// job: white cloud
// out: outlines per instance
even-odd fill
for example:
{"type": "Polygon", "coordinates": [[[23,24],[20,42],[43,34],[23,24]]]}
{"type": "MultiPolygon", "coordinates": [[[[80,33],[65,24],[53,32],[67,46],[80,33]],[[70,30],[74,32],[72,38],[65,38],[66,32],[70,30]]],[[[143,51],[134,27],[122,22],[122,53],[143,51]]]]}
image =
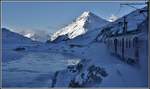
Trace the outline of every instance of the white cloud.
{"type": "Polygon", "coordinates": [[[48,40],[50,37],[48,32],[43,30],[33,29],[35,30],[30,29],[32,30],[23,30],[19,32],[20,34],[24,36],[32,39],[33,40],[44,42],[48,40]]]}
{"type": "Polygon", "coordinates": [[[118,17],[112,14],[109,18],[108,21],[113,22],[118,19],[118,17]]]}

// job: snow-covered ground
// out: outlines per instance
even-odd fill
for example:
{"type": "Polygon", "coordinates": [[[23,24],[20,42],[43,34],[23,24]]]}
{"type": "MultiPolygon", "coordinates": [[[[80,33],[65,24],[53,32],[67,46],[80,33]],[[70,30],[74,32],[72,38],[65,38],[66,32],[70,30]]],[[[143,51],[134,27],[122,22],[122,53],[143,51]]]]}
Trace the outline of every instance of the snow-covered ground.
{"type": "MultiPolygon", "coordinates": [[[[118,59],[110,54],[105,44],[101,43],[94,43],[90,45],[80,48],[72,48],[72,49],[65,47],[60,47],[56,46],[56,48],[51,46],[50,47],[46,46],[50,49],[44,50],[46,53],[37,51],[33,48],[36,51],[29,51],[19,52],[18,57],[20,54],[20,58],[17,59],[12,61],[6,62],[3,63],[3,86],[12,87],[51,87],[53,76],[53,75],[56,71],[60,71],[57,78],[58,80],[56,84],[56,87],[68,87],[69,83],[71,79],[79,75],[75,73],[65,72],[62,71],[66,71],[68,65],[74,60],[79,61],[83,59],[89,60],[87,64],[89,64],[85,68],[85,70],[91,65],[99,66],[105,68],[106,72],[109,73],[107,77],[103,78],[102,82],[98,83],[94,83],[91,87],[97,87],[101,86],[105,87],[112,86],[118,87],[123,86],[142,86],[142,87],[147,85],[147,75],[140,68],[133,66],[129,65],[118,59]],[[55,53],[56,51],[61,53],[55,53]],[[64,77],[60,78],[58,78],[62,76],[64,77]],[[70,55],[74,55],[75,56],[70,56],[70,55]],[[96,50],[99,49],[101,50],[96,50]],[[64,54],[59,54],[62,53],[64,54]],[[73,57],[76,56],[78,57],[73,57]]],[[[7,57],[10,58],[12,57],[7,57]]]]}
{"type": "MultiPolygon", "coordinates": [[[[142,87],[147,86],[147,67],[145,63],[148,61],[144,60],[143,59],[145,65],[144,67],[142,66],[140,69],[138,66],[134,66],[127,64],[124,62],[120,60],[116,57],[112,55],[111,55],[109,51],[104,43],[94,43],[92,44],[84,47],[78,48],[74,48],[70,49],[68,46],[68,49],[65,49],[65,52],[70,53],[76,55],[81,58],[84,59],[88,60],[88,64],[82,72],[83,72],[91,65],[99,66],[104,68],[108,74],[108,76],[104,78],[103,78],[102,82],[92,84],[90,87],[128,87],[142,87]],[[144,68],[142,70],[142,67],[144,68]],[[98,49],[100,50],[97,50],[98,49]],[[144,72],[143,70],[144,69],[144,72]]],[[[58,80],[56,84],[56,87],[68,87],[71,80],[77,76],[78,76],[82,73],[77,73],[79,74],[69,72],[66,70],[62,71],[58,74],[58,80]],[[69,77],[64,77],[62,76],[71,76],[69,77]]],[[[64,50],[64,49],[60,47],[59,49],[58,47],[54,50],[58,49],[56,50],[60,49],[60,52],[64,50]]],[[[67,48],[66,46],[65,48],[67,48]]]]}
{"type": "MultiPolygon", "coordinates": [[[[54,87],[68,87],[71,80],[75,78],[77,82],[78,81],[82,80],[77,76],[80,76],[82,72],[83,73],[87,74],[87,69],[92,65],[98,66],[104,68],[105,70],[108,74],[108,76],[104,77],[101,82],[94,83],[87,83],[86,86],[91,87],[101,87],[99,86],[106,87],[113,87],[111,86],[117,87],[128,86],[132,87],[136,87],[138,86],[143,87],[147,86],[147,73],[146,75],[147,70],[147,66],[143,67],[138,67],[129,65],[115,57],[115,56],[111,55],[105,44],[101,42],[96,42],[86,45],[79,47],[74,46],[76,47],[69,46],[71,45],[66,42],[61,42],[57,44],[46,44],[40,43],[36,45],[34,44],[28,44],[25,46],[20,44],[19,47],[25,47],[27,49],[24,51],[16,51],[12,50],[17,47],[18,47],[17,45],[11,46],[5,44],[4,46],[5,46],[3,50],[3,63],[2,67],[3,71],[3,86],[6,87],[51,87],[53,82],[55,72],[58,71],[57,80],[54,87]],[[84,67],[84,70],[81,71],[76,73],[71,73],[73,72],[68,71],[67,66],[71,64],[69,63],[74,61],[77,62],[84,59],[88,61],[87,62],[84,67]]],[[[145,61],[144,59],[142,63],[146,63],[146,59],[145,61]]],[[[147,52],[143,50],[142,52],[147,52]]],[[[142,56],[145,57],[147,56],[142,56]]]]}
{"type": "Polygon", "coordinates": [[[64,55],[63,55],[59,53],[35,52],[24,52],[25,55],[21,57],[22,58],[16,60],[3,63],[3,86],[6,87],[51,87],[51,79],[53,75],[56,71],[65,69],[72,61],[73,60],[79,61],[80,59],[77,58],[66,54],[64,55]]]}
{"type": "Polygon", "coordinates": [[[3,87],[50,87],[51,85],[51,79],[54,73],[59,70],[65,69],[67,66],[68,65],[73,62],[78,62],[80,59],[71,55],[58,53],[54,52],[49,52],[52,50],[48,50],[49,43],[48,45],[47,45],[43,43],[33,41],[30,39],[16,33],[12,32],[7,29],[2,29],[3,34],[2,45],[2,83],[3,87]],[[15,50],[18,48],[24,48],[24,50],[15,50]]]}

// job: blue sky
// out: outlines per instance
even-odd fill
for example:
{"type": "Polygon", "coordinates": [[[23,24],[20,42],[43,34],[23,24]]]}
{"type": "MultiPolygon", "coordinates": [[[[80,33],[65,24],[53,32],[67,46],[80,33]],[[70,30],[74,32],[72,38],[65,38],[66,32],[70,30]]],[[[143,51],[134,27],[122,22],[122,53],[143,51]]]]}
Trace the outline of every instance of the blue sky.
{"type": "MultiPolygon", "coordinates": [[[[68,24],[74,19],[79,16],[85,11],[90,11],[102,18],[106,19],[108,20],[111,15],[114,15],[118,17],[121,17],[126,14],[136,9],[134,9],[128,6],[123,6],[120,11],[121,12],[117,13],[119,11],[120,5],[121,2],[3,2],[2,7],[2,27],[7,27],[12,29],[16,31],[27,30],[32,30],[36,31],[37,30],[41,30],[46,31],[52,33],[58,30],[62,27],[68,24]]],[[[138,8],[144,7],[142,6],[135,6],[138,8]]]]}

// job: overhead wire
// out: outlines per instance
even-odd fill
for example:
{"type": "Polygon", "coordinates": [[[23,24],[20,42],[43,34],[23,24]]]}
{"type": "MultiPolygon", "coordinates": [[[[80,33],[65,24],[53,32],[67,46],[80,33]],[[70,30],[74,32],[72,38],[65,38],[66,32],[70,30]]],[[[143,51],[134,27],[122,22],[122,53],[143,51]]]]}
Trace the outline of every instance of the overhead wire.
{"type": "Polygon", "coordinates": [[[117,16],[120,12],[122,8],[122,6],[120,4],[118,11],[113,15],[117,16]]]}
{"type": "MultiPolygon", "coordinates": [[[[142,10],[138,8],[129,4],[120,4],[120,6],[118,10],[117,12],[116,10],[115,16],[117,16],[121,11],[123,6],[121,5],[126,5],[133,8],[137,10],[142,10]]],[[[138,20],[139,21],[143,19],[141,19],[131,18],[134,20],[138,20]]],[[[135,2],[134,5],[137,5],[135,2]]],[[[133,16],[137,16],[139,15],[135,15],[133,16]]],[[[142,4],[137,4],[140,5],[142,4]]],[[[144,14],[143,12],[142,14],[144,14]]]]}

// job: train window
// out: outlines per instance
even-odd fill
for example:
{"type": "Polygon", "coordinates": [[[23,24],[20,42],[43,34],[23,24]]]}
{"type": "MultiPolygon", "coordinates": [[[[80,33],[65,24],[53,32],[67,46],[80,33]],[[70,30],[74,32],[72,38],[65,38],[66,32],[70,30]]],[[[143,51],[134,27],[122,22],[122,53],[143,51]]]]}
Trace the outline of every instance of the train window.
{"type": "Polygon", "coordinates": [[[120,46],[120,39],[119,41],[119,48],[120,46]]]}
{"type": "Polygon", "coordinates": [[[119,45],[121,48],[121,41],[119,39],[119,45]]]}
{"type": "Polygon", "coordinates": [[[120,38],[120,48],[122,45],[122,40],[120,38]]]}
{"type": "Polygon", "coordinates": [[[120,47],[120,40],[118,40],[118,47],[120,47]]]}
{"type": "Polygon", "coordinates": [[[118,40],[116,39],[114,39],[114,44],[115,54],[117,51],[117,46],[118,40]]]}
{"type": "Polygon", "coordinates": [[[130,38],[129,40],[129,49],[130,47],[130,38]]]}
{"type": "Polygon", "coordinates": [[[122,40],[120,40],[120,46],[122,46],[122,40]]]}
{"type": "Polygon", "coordinates": [[[133,40],[133,47],[137,47],[136,46],[138,42],[138,38],[136,36],[133,40]]]}
{"type": "Polygon", "coordinates": [[[128,49],[129,47],[129,38],[127,41],[128,49]]]}
{"type": "Polygon", "coordinates": [[[134,40],[133,38],[132,43],[133,49],[134,47],[134,40]]]}
{"type": "Polygon", "coordinates": [[[118,38],[118,48],[120,45],[119,44],[120,40],[118,38]]]}
{"type": "Polygon", "coordinates": [[[121,46],[121,39],[120,41],[120,48],[121,46]]]}
{"type": "Polygon", "coordinates": [[[122,38],[121,48],[122,46],[123,50],[125,46],[124,47],[125,44],[124,45],[125,41],[124,43],[124,38],[122,38]]]}
{"type": "Polygon", "coordinates": [[[110,39],[110,41],[110,47],[112,44],[110,39]]]}
{"type": "Polygon", "coordinates": [[[128,39],[126,39],[126,48],[128,48],[128,39]]]}
{"type": "Polygon", "coordinates": [[[120,41],[120,48],[121,46],[121,39],[120,41]]]}

